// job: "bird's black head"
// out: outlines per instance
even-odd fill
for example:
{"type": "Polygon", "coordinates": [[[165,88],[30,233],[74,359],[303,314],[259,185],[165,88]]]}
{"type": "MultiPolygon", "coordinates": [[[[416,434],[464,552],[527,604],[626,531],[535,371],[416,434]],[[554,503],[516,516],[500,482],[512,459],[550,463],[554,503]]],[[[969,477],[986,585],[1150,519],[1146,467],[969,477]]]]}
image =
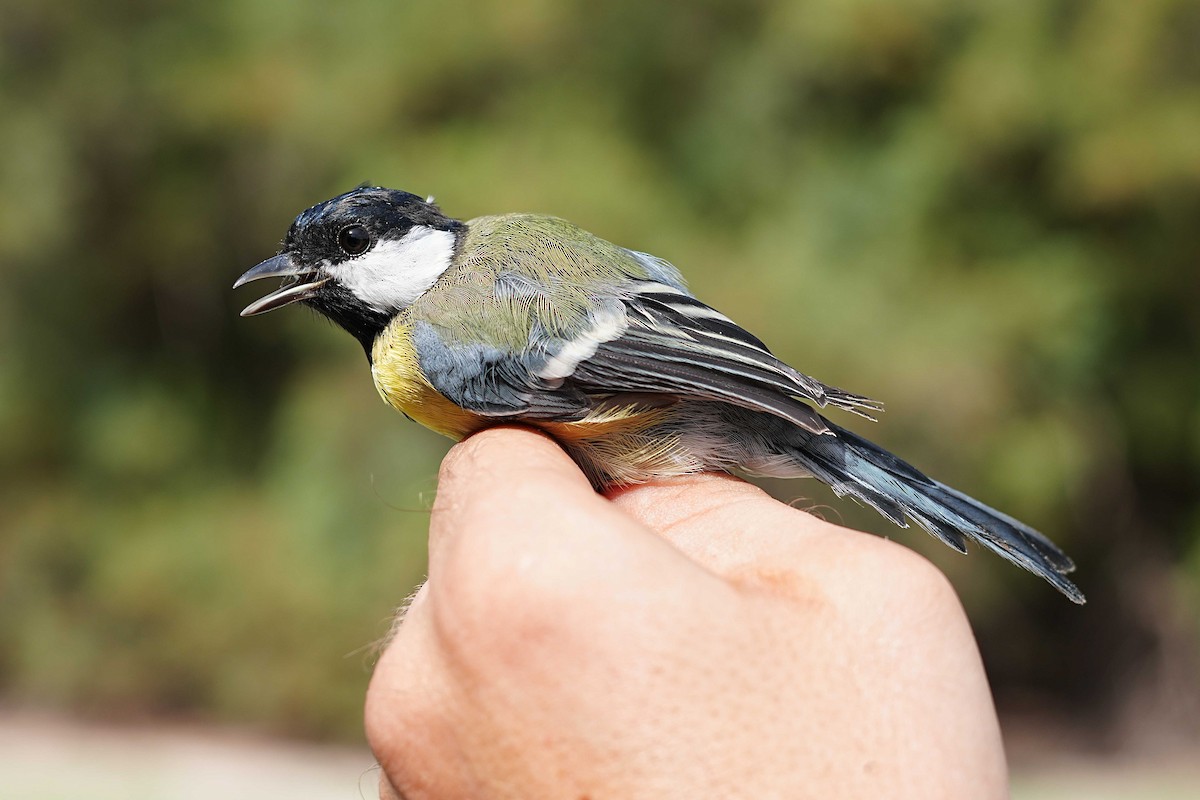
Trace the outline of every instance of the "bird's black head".
{"type": "Polygon", "coordinates": [[[285,236],[278,254],[243,274],[234,287],[262,278],[284,277],[281,288],[251,304],[242,313],[243,317],[258,314],[300,301],[321,312],[356,337],[370,356],[372,342],[396,314],[428,289],[450,267],[457,244],[466,226],[444,215],[436,206],[411,193],[378,187],[360,187],[309,208],[298,215],[285,236]]]}

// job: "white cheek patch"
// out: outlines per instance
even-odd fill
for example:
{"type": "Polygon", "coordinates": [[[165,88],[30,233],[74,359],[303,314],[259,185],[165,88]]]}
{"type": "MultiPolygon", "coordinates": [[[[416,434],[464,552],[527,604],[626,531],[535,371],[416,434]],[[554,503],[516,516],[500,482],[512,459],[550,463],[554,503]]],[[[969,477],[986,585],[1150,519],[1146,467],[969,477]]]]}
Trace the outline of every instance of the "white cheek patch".
{"type": "Polygon", "coordinates": [[[327,272],[366,304],[378,311],[393,312],[405,308],[431,287],[450,266],[455,243],[455,235],[451,232],[418,225],[400,239],[381,241],[362,255],[342,263],[328,267],[327,272]]]}

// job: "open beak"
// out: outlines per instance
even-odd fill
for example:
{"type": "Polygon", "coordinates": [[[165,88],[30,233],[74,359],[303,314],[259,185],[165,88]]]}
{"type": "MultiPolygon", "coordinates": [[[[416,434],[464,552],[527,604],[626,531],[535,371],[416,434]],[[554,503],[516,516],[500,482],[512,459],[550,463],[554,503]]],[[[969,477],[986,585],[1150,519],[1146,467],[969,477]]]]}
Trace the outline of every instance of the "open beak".
{"type": "Polygon", "coordinates": [[[330,278],[319,278],[315,271],[294,264],[289,253],[281,253],[260,263],[241,276],[234,285],[235,289],[252,281],[267,278],[281,277],[286,280],[279,289],[259,299],[242,310],[241,316],[245,317],[264,313],[313,296],[330,278]]]}

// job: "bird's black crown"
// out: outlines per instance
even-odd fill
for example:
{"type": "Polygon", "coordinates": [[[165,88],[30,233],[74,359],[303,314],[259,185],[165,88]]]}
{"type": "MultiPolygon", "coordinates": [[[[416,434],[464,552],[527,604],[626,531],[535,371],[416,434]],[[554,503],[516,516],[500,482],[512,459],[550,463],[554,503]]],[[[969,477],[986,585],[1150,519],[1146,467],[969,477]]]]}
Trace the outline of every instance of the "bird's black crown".
{"type": "Polygon", "coordinates": [[[408,192],[380,187],[361,186],[308,208],[299,214],[289,229],[281,245],[281,252],[290,252],[298,263],[315,265],[327,260],[338,264],[357,254],[346,249],[338,240],[341,233],[352,226],[361,226],[370,238],[366,243],[368,247],[381,239],[399,239],[417,225],[442,230],[455,231],[463,227],[462,223],[444,215],[436,205],[408,192]]]}

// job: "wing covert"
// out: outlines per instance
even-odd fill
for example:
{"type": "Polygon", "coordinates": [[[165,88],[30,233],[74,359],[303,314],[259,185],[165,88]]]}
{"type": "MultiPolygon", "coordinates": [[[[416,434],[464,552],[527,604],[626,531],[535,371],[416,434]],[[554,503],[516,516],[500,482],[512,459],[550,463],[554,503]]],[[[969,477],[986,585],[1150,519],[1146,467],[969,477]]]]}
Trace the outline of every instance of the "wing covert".
{"type": "Polygon", "coordinates": [[[510,288],[491,297],[507,295],[511,313],[528,327],[519,345],[487,344],[467,332],[454,329],[457,319],[414,321],[412,339],[424,374],[436,390],[462,407],[489,417],[568,420],[579,419],[614,395],[638,393],[723,402],[773,414],[818,434],[829,430],[822,419],[804,400],[823,406],[830,404],[867,417],[880,406],[869,399],[822,384],[779,361],[762,342],[721,314],[673,285],[644,280],[634,282],[614,296],[592,299],[586,312],[569,326],[553,329],[543,323],[533,304],[546,298],[514,296],[510,288]]]}
{"type": "Polygon", "coordinates": [[[617,384],[627,391],[660,392],[721,401],[771,413],[819,434],[829,430],[822,420],[803,400],[809,400],[820,406],[833,405],[871,419],[870,412],[881,410],[881,405],[871,399],[826,385],[791,368],[771,354],[766,345],[724,315],[675,287],[655,282],[639,282],[624,299],[629,324],[621,336],[599,344],[594,354],[580,363],[570,379],[586,391],[617,384]]]}
{"type": "Polygon", "coordinates": [[[529,367],[538,362],[536,346],[521,350],[480,343],[462,343],[447,335],[447,331],[422,319],[413,324],[411,338],[421,371],[432,387],[460,407],[487,417],[522,419],[550,419],[566,421],[585,417],[590,407],[589,399],[580,392],[558,386],[562,382],[541,380],[529,367]]]}

